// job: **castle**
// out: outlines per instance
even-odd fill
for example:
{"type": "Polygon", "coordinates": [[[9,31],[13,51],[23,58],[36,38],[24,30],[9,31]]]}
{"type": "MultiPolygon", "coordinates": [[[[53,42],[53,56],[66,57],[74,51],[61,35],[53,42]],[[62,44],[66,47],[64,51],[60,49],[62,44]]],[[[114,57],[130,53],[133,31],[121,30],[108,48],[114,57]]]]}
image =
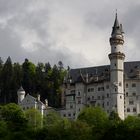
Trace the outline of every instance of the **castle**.
{"type": "Polygon", "coordinates": [[[68,74],[65,78],[63,88],[62,101],[64,108],[60,111],[61,115],[68,118],[73,119],[77,118],[80,111],[86,106],[99,106],[103,108],[108,114],[113,111],[117,112],[120,118],[123,119],[130,115],[136,115],[140,113],[140,61],[130,62],[124,62],[125,56],[124,51],[124,33],[122,28],[122,24],[119,24],[118,19],[116,13],[115,21],[113,26],[111,35],[110,40],[111,52],[108,56],[110,61],[110,65],[93,67],[74,69],[69,70],[68,74]]]}
{"type": "Polygon", "coordinates": [[[34,97],[29,94],[26,94],[24,88],[23,90],[22,85],[17,92],[18,98],[18,105],[20,105],[23,110],[24,111],[30,109],[37,109],[41,114],[43,116],[47,115],[48,113],[54,110],[52,107],[48,106],[48,101],[49,100],[45,99],[44,104],[40,99],[40,95],[37,96],[37,98],[34,97]]]}

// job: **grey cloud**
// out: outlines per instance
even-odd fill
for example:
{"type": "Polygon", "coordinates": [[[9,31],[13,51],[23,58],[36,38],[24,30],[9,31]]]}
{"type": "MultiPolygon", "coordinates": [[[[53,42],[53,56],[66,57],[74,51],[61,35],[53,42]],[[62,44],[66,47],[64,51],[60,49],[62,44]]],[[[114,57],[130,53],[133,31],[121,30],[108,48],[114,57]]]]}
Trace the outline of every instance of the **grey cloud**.
{"type": "MultiPolygon", "coordinates": [[[[103,64],[107,62],[108,58],[106,54],[100,58],[100,54],[103,54],[103,52],[107,52],[106,47],[110,52],[110,47],[108,41],[112,27],[114,21],[115,9],[118,8],[119,18],[123,23],[127,38],[128,37],[134,40],[135,44],[131,43],[135,49],[139,50],[138,45],[140,44],[139,37],[140,36],[139,29],[140,31],[139,22],[140,24],[139,15],[138,16],[140,7],[139,2],[136,2],[128,0],[120,0],[116,1],[108,0],[94,0],[96,1],[90,0],[58,0],[60,1],[54,0],[19,0],[0,0],[0,56],[6,58],[10,55],[14,61],[23,62],[25,58],[28,58],[35,63],[40,62],[45,62],[49,61],[54,64],[61,60],[65,65],[69,65],[75,67],[90,66],[96,64],[103,64]],[[31,38],[30,43],[38,50],[30,51],[22,47],[23,42],[29,44],[25,41],[31,38]],[[93,56],[88,57],[88,54],[85,54],[91,49],[93,56]],[[96,37],[101,37],[101,42],[96,42],[97,38],[96,37]],[[80,53],[83,48],[88,50],[80,53]],[[92,40],[95,40],[96,44],[91,44],[95,42],[92,40]],[[86,40],[88,45],[85,45],[86,40]],[[97,50],[96,47],[101,49],[97,50]],[[92,61],[96,59],[96,62],[92,61]],[[98,36],[95,35],[98,33],[98,36]],[[99,32],[101,35],[99,36],[99,32]],[[102,46],[95,46],[100,45],[102,46]]],[[[126,49],[127,59],[132,58],[132,54],[136,54],[134,59],[139,59],[139,54],[134,52],[136,51],[129,48],[129,44],[127,44],[128,49],[126,49]],[[131,54],[127,51],[131,50],[131,54]]]]}

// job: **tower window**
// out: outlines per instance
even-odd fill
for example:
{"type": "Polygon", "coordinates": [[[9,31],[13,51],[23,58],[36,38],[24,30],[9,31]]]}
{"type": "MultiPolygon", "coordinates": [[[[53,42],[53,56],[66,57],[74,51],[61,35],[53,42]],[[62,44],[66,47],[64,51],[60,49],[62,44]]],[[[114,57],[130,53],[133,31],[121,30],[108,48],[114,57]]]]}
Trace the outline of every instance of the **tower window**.
{"type": "Polygon", "coordinates": [[[122,96],[120,96],[120,99],[122,99],[122,96]]]}
{"type": "Polygon", "coordinates": [[[128,92],[126,92],[126,96],[128,96],[128,92]]]}
{"type": "Polygon", "coordinates": [[[126,83],[126,88],[128,88],[128,83],[126,83]]]}
{"type": "Polygon", "coordinates": [[[119,84],[120,87],[122,85],[120,81],[119,84]]]}
{"type": "Polygon", "coordinates": [[[116,63],[113,65],[116,66],[116,63]]]}

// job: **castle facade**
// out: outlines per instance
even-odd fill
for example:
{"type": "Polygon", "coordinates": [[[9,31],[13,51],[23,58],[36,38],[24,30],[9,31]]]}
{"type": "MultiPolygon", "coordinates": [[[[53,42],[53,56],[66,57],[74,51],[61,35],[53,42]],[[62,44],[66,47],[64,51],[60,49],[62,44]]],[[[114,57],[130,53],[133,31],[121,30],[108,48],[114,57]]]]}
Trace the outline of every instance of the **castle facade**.
{"type": "Polygon", "coordinates": [[[84,68],[76,69],[70,69],[64,81],[62,99],[62,103],[65,107],[60,111],[62,116],[72,119],[76,119],[80,111],[86,106],[99,106],[103,108],[108,114],[113,111],[117,112],[120,118],[123,119],[130,115],[138,115],[140,112],[140,61],[130,62],[124,62],[125,58],[124,49],[124,33],[122,28],[122,24],[119,24],[118,19],[116,13],[115,21],[113,26],[111,35],[110,40],[111,51],[108,56],[110,61],[110,65],[101,66],[84,68]]]}

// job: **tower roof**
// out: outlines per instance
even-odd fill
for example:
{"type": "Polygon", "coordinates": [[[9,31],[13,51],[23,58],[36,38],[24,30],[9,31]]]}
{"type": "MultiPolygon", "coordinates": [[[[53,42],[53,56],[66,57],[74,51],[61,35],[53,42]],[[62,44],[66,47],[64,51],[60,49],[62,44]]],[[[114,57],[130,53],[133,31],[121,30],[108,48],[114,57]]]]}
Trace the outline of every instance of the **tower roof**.
{"type": "Polygon", "coordinates": [[[122,35],[122,33],[124,33],[122,29],[122,24],[119,24],[118,17],[117,16],[117,12],[116,14],[114,24],[111,35],[113,36],[116,35],[122,35]]]}
{"type": "Polygon", "coordinates": [[[23,87],[21,86],[18,91],[24,91],[23,87]]]}

